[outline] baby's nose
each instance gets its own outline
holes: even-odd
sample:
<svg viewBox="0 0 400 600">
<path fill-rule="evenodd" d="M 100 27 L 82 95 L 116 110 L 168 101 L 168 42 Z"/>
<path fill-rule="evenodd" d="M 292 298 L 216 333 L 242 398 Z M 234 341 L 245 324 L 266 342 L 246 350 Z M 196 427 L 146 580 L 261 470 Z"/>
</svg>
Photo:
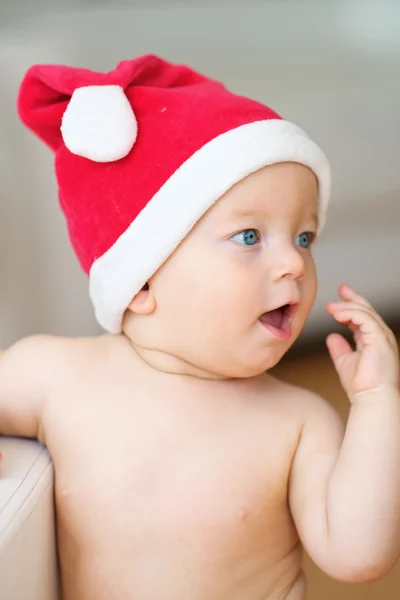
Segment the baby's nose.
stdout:
<svg viewBox="0 0 400 600">
<path fill-rule="evenodd" d="M 285 277 L 289 277 L 298 280 L 302 278 L 305 272 L 305 262 L 303 257 L 297 248 L 292 246 L 284 246 L 286 247 L 281 247 L 276 251 L 273 269 L 274 273 L 274 279 L 278 280 Z"/>
</svg>

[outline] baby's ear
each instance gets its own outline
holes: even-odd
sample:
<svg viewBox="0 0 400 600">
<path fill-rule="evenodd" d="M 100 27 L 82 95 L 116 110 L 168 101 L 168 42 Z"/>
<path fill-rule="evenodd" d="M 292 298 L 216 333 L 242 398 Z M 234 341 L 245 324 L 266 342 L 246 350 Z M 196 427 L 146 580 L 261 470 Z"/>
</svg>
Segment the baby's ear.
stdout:
<svg viewBox="0 0 400 600">
<path fill-rule="evenodd" d="M 156 307 L 156 303 L 153 291 L 151 286 L 147 282 L 143 287 L 135 296 L 132 300 L 128 307 L 128 310 L 135 314 L 145 315 L 153 313 Z"/>
</svg>

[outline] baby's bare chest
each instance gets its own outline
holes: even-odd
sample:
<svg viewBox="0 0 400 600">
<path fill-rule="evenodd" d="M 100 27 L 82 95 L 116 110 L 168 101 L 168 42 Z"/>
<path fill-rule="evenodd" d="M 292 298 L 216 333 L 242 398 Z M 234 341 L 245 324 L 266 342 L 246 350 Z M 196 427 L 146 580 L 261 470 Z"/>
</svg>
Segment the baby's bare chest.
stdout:
<svg viewBox="0 0 400 600">
<path fill-rule="evenodd" d="M 187 408 L 176 410 L 180 403 L 157 406 L 149 400 L 148 406 L 135 411 L 124 402 L 106 404 L 99 401 L 97 414 L 71 411 L 63 417 L 63 427 L 49 437 L 57 475 L 56 484 L 57 511 L 62 530 L 61 539 L 89 552 L 93 549 L 123 556 L 135 556 L 137 565 L 146 560 L 156 561 L 158 555 L 173 562 L 210 574 L 210 569 L 232 569 L 237 561 L 243 570 L 243 562 L 272 564 L 290 552 L 298 542 L 287 507 L 287 482 L 295 438 L 290 428 L 285 432 L 278 428 L 279 415 L 272 412 L 264 423 L 242 407 L 230 411 L 217 410 L 211 415 L 204 409 L 195 414 Z"/>
</svg>

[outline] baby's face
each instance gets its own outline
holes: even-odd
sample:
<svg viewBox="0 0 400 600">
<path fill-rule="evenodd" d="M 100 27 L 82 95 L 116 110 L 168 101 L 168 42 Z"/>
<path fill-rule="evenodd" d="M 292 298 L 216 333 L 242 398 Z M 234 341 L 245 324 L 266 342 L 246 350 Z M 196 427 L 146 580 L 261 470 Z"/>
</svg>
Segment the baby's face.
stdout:
<svg viewBox="0 0 400 600">
<path fill-rule="evenodd" d="M 151 280 L 156 302 L 155 317 L 161 327 L 161 347 L 187 366 L 192 365 L 206 377 L 247 377 L 257 375 L 275 365 L 299 335 L 315 299 L 317 285 L 315 268 L 312 253 L 312 243 L 317 230 L 317 181 L 313 173 L 304 166 L 288 163 L 264 168 L 234 186 L 211 208 L 170 258 Z"/>
</svg>

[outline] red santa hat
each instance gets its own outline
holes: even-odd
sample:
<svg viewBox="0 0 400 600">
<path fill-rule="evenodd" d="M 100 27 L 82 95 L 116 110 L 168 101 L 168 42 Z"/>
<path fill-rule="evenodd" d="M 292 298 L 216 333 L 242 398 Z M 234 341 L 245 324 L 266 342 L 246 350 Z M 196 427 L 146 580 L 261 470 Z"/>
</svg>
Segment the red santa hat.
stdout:
<svg viewBox="0 0 400 600">
<path fill-rule="evenodd" d="M 166 260 L 209 208 L 233 185 L 264 166 L 290 161 L 302 164 L 313 170 L 319 181 L 319 222 L 322 229 L 330 193 L 330 168 L 324 153 L 298 126 L 281 118 L 277 113 L 260 103 L 231 93 L 221 83 L 208 78 L 185 66 L 171 64 L 153 55 L 148 55 L 122 62 L 111 72 L 100 73 L 80 68 L 52 65 L 36 65 L 30 68 L 22 82 L 18 98 L 18 110 L 21 120 L 54 151 L 60 204 L 65 216 L 72 245 L 83 269 L 89 276 L 90 295 L 98 322 L 107 332 L 118 333 L 121 329 L 123 314 L 134 296 Z"/>
</svg>

